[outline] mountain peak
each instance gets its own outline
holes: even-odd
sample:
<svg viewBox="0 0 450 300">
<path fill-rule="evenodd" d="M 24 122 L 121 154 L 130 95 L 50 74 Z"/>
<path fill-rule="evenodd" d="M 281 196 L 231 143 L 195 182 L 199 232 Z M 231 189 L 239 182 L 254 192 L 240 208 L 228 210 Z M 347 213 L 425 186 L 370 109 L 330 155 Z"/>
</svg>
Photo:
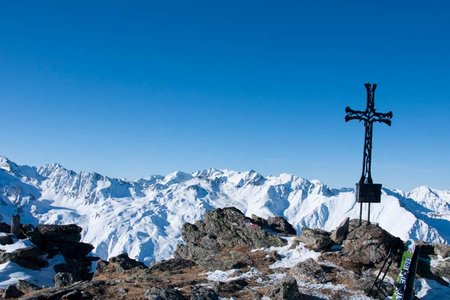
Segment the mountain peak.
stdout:
<svg viewBox="0 0 450 300">
<path fill-rule="evenodd" d="M 11 172 L 11 166 L 16 164 L 14 163 L 7 158 L 6 156 L 0 155 L 0 169 L 2 169 L 9 172 L 10 170 Z"/>
</svg>

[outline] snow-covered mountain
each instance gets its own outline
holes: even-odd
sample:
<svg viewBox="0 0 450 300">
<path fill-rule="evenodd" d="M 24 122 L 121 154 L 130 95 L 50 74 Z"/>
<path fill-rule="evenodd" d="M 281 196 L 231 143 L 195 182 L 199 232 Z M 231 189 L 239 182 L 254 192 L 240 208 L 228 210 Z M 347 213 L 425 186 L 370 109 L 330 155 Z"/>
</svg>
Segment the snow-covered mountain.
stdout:
<svg viewBox="0 0 450 300">
<path fill-rule="evenodd" d="M 127 251 L 130 256 L 148 264 L 152 261 L 170 257 L 181 239 L 180 230 L 183 223 L 200 220 L 205 212 L 217 207 L 235 206 L 249 216 L 253 214 L 263 217 L 278 215 L 283 216 L 299 231 L 304 227 L 314 227 L 332 230 L 346 217 L 357 218 L 359 214 L 359 207 L 354 200 L 354 190 L 349 188 L 333 189 L 318 181 L 305 179 L 287 174 L 265 177 L 254 171 L 242 172 L 212 169 L 191 173 L 176 172 L 165 176 L 152 176 L 135 181 L 129 181 L 103 176 L 97 173 L 74 172 L 54 163 L 41 167 L 20 166 L 4 157 L 0 157 L 0 215 L 8 224 L 12 214 L 19 211 L 23 222 L 32 224 L 45 223 L 62 224 L 75 223 L 84 228 L 82 240 L 95 246 L 95 253 L 104 259 Z M 384 189 L 381 204 L 372 205 L 372 219 L 393 234 L 403 239 L 411 238 L 431 242 L 450 242 L 450 190 L 441 191 L 422 186 L 408 192 Z"/>
</svg>

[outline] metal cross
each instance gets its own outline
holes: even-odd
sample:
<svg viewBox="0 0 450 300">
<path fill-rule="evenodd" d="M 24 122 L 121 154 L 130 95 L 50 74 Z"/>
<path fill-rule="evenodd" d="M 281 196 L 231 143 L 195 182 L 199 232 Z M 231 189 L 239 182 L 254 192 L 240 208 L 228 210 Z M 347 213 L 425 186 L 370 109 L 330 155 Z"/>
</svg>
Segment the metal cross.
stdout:
<svg viewBox="0 0 450 300">
<path fill-rule="evenodd" d="M 357 185 L 356 196 L 357 202 L 361 202 L 360 215 L 360 224 L 362 217 L 362 203 L 369 203 L 368 218 L 368 223 L 370 223 L 370 203 L 375 202 L 380 202 L 381 192 L 381 184 L 374 184 L 371 175 L 372 145 L 373 127 L 373 123 L 376 122 L 384 123 L 391 127 L 391 121 L 393 114 L 391 111 L 387 113 L 380 113 L 375 111 L 374 96 L 377 85 L 375 84 L 366 83 L 365 86 L 367 93 L 367 106 L 365 111 L 354 110 L 347 106 L 345 110 L 346 112 L 345 121 L 355 120 L 364 121 L 365 127 L 365 132 L 364 147 L 362 173 L 361 177 Z"/>
</svg>

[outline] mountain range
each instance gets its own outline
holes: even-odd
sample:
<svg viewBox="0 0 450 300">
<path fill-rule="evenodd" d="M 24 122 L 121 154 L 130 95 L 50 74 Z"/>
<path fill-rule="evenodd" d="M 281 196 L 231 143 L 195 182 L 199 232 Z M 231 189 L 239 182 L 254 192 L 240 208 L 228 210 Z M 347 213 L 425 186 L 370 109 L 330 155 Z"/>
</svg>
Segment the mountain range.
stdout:
<svg viewBox="0 0 450 300">
<path fill-rule="evenodd" d="M 40 167 L 17 164 L 0 155 L 0 217 L 9 224 L 12 214 L 19 213 L 23 223 L 38 224 L 66 224 L 75 223 L 83 228 L 82 240 L 95 246 L 94 254 L 104 259 L 126 252 L 132 257 L 147 264 L 171 257 L 178 243 L 182 242 L 180 231 L 183 224 L 201 219 L 205 212 L 215 208 L 234 206 L 249 216 L 256 215 L 265 218 L 272 216 L 284 216 L 299 233 L 305 227 L 333 230 L 347 217 L 359 218 L 359 206 L 355 201 L 354 188 L 331 188 L 317 180 L 308 180 L 294 175 L 284 174 L 266 177 L 252 170 L 243 172 L 228 170 L 209 169 L 192 173 L 176 172 L 164 176 L 156 175 L 133 181 L 108 177 L 94 172 L 77 172 L 69 170 L 58 164 L 50 164 Z M 381 203 L 371 205 L 371 221 L 377 223 L 392 234 L 404 240 L 409 239 L 446 243 L 450 242 L 450 190 L 438 190 L 422 186 L 409 191 L 383 188 Z"/>
</svg>

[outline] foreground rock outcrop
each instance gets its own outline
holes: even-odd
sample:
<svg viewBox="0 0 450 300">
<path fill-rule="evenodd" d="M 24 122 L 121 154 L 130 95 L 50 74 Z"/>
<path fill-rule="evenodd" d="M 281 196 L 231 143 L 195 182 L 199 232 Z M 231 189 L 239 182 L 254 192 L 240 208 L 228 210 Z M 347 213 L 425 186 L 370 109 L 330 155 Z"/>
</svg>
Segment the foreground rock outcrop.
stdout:
<svg viewBox="0 0 450 300">
<path fill-rule="evenodd" d="M 185 223 L 182 229 L 182 236 L 185 244 L 179 245 L 175 253 L 175 257 L 193 261 L 209 270 L 225 269 L 231 269 L 249 265 L 248 257 L 237 249 L 242 249 L 246 252 L 250 249 L 273 247 L 279 247 L 287 244 L 286 240 L 271 231 L 270 223 L 260 218 L 251 219 L 247 217 L 236 208 L 226 208 L 224 209 L 219 209 L 206 213 L 203 221 L 196 222 L 195 224 Z M 281 229 L 286 228 L 278 225 L 282 222 L 275 222 L 278 233 L 282 233 L 291 234 L 290 228 L 284 233 Z M 235 249 L 233 253 L 229 251 Z"/>
<path fill-rule="evenodd" d="M 0 253 L 0 259 L 20 261 L 24 265 L 38 270 L 40 261 L 45 262 L 47 258 L 62 255 L 66 262 L 54 266 L 56 273 L 54 287 L 42 288 L 23 281 L 18 282 L 2 291 L 3 298 L 42 299 L 190 299 L 198 300 L 233 299 L 342 299 L 355 297 L 383 299 L 372 291 L 373 283 L 381 265 L 389 253 L 400 253 L 404 243 L 375 224 L 360 224 L 355 220 L 346 220 L 332 232 L 306 228 L 296 237 L 292 227 L 281 217 L 266 220 L 255 216 L 247 217 L 235 208 L 224 208 L 208 212 L 202 221 L 192 224 L 186 223 L 183 227 L 182 235 L 184 242 L 177 249 L 173 258 L 155 263 L 149 267 L 123 253 L 106 261 L 98 260 L 95 274 L 89 273 L 87 267 L 94 258 L 85 257 L 90 246 L 80 242 L 80 228 L 76 226 L 46 226 L 35 228 L 27 227 L 27 235 L 36 242 L 35 247 L 20 249 L 23 253 Z M 449 279 L 448 265 L 450 249 L 447 245 L 423 245 L 419 276 L 432 279 L 445 286 Z M 395 288 L 392 284 L 398 274 L 398 268 L 394 265 L 387 275 L 388 279 L 380 287 L 390 295 Z M 76 249 L 76 253 L 70 253 L 69 249 Z M 398 254 L 395 264 L 401 258 Z"/>
</svg>

